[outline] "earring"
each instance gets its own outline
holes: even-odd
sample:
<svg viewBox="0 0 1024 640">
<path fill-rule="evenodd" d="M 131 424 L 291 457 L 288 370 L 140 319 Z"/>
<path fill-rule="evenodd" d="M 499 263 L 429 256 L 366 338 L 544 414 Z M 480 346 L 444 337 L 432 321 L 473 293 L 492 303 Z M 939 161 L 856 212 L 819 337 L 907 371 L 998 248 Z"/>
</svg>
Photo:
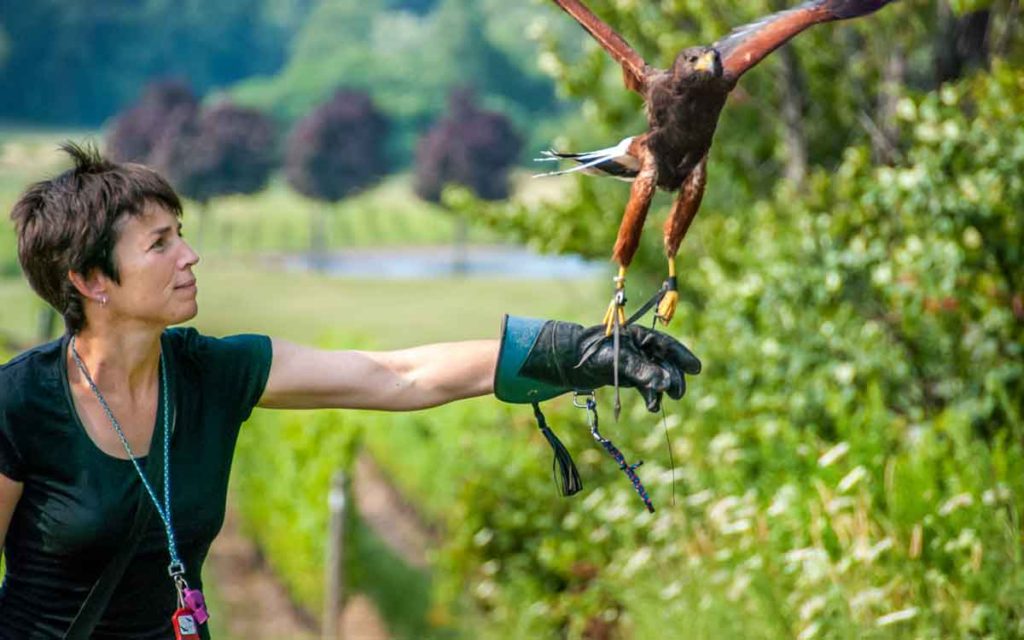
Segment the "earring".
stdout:
<svg viewBox="0 0 1024 640">
<path fill-rule="evenodd" d="M 106 296 L 101 296 L 100 300 L 101 306 L 105 307 L 107 303 L 108 300 Z"/>
</svg>

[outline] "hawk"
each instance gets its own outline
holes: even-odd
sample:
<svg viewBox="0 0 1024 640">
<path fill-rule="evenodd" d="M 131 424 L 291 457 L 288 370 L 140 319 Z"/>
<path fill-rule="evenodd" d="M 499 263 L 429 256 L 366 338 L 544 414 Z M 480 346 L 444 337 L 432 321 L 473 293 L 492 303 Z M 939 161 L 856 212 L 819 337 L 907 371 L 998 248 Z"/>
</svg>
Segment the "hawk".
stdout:
<svg viewBox="0 0 1024 640">
<path fill-rule="evenodd" d="M 626 87 L 642 95 L 649 126 L 645 133 L 625 138 L 614 147 L 586 153 L 562 153 L 548 150 L 540 160 L 573 160 L 579 166 L 543 175 L 555 175 L 578 171 L 632 180 L 631 192 L 617 236 L 612 256 L 619 266 L 615 293 L 604 318 L 608 334 L 625 323 L 624 276 L 637 248 L 643 225 L 655 190 L 679 191 L 664 227 L 664 244 L 669 276 L 656 314 L 665 325 L 671 320 L 678 298 L 675 281 L 675 255 L 700 205 L 705 187 L 707 158 L 721 110 L 727 97 L 743 74 L 791 38 L 815 24 L 853 18 L 873 13 L 893 0 L 810 0 L 793 8 L 773 13 L 755 22 L 736 29 L 712 45 L 688 47 L 677 54 L 669 70 L 650 66 L 629 44 L 578 0 L 553 0 L 572 17 L 621 65 Z"/>
</svg>

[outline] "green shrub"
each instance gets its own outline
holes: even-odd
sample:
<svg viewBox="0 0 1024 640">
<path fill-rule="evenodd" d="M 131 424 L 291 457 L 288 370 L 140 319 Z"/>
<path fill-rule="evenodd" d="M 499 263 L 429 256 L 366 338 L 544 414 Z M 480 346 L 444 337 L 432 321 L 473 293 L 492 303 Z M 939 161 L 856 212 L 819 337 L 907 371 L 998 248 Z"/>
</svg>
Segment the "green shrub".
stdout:
<svg viewBox="0 0 1024 640">
<path fill-rule="evenodd" d="M 630 459 L 647 459 L 640 471 L 660 511 L 648 515 L 621 474 L 584 432 L 583 417 L 561 400 L 547 409 L 550 421 L 577 458 L 587 490 L 572 500 L 557 499 L 546 472 L 550 457 L 527 408 L 506 408 L 487 400 L 393 419 L 394 428 L 367 433 L 368 444 L 409 494 L 445 525 L 445 544 L 438 557 L 438 598 L 472 638 L 593 637 L 606 633 L 637 638 L 672 637 L 831 638 L 894 637 L 1012 637 L 1024 634 L 1024 566 L 1020 548 L 1024 479 L 1024 275 L 1024 72 L 997 62 L 991 73 L 899 104 L 909 146 L 896 166 L 873 167 L 867 148 L 851 148 L 835 172 L 816 171 L 805 195 L 781 189 L 774 198 L 724 215 L 711 210 L 701 215 L 698 250 L 682 258 L 679 272 L 686 287 L 678 325 L 706 365 L 682 404 L 668 403 L 666 426 L 675 462 L 676 500 L 662 426 L 631 399 L 618 425 L 606 415 L 604 431 Z"/>
</svg>

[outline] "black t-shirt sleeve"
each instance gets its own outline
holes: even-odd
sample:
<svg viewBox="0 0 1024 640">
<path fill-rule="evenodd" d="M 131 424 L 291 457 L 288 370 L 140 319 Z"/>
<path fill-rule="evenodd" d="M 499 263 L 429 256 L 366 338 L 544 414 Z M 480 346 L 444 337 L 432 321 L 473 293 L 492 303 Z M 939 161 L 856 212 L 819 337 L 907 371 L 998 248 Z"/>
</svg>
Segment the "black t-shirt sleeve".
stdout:
<svg viewBox="0 0 1024 640">
<path fill-rule="evenodd" d="M 269 375 L 272 359 L 272 345 L 269 336 L 252 334 L 243 334 L 217 338 L 202 335 L 192 330 L 188 330 L 192 354 L 199 362 L 208 386 L 224 401 L 230 403 L 239 422 L 245 421 L 261 398 Z"/>
</svg>

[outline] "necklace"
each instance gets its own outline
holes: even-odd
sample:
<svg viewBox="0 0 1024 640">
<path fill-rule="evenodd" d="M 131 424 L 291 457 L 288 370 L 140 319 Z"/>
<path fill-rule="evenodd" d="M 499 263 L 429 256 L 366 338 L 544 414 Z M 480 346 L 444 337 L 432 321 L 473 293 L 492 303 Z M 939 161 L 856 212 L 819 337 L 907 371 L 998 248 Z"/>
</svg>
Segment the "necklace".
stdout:
<svg viewBox="0 0 1024 640">
<path fill-rule="evenodd" d="M 161 349 L 160 366 L 163 419 L 162 423 L 163 459 L 163 505 L 158 498 L 156 492 L 147 478 L 131 448 L 124 431 L 82 360 L 76 348 L 76 336 L 72 336 L 70 343 L 70 351 L 77 366 L 98 401 L 119 438 L 155 508 L 163 523 L 168 543 L 170 562 L 168 572 L 176 587 L 180 608 L 187 608 L 201 625 L 208 617 L 201 590 L 190 590 L 185 579 L 185 567 L 179 556 L 173 528 L 171 502 L 171 483 L 169 453 L 170 447 L 170 413 L 167 370 L 164 356 Z"/>
</svg>

